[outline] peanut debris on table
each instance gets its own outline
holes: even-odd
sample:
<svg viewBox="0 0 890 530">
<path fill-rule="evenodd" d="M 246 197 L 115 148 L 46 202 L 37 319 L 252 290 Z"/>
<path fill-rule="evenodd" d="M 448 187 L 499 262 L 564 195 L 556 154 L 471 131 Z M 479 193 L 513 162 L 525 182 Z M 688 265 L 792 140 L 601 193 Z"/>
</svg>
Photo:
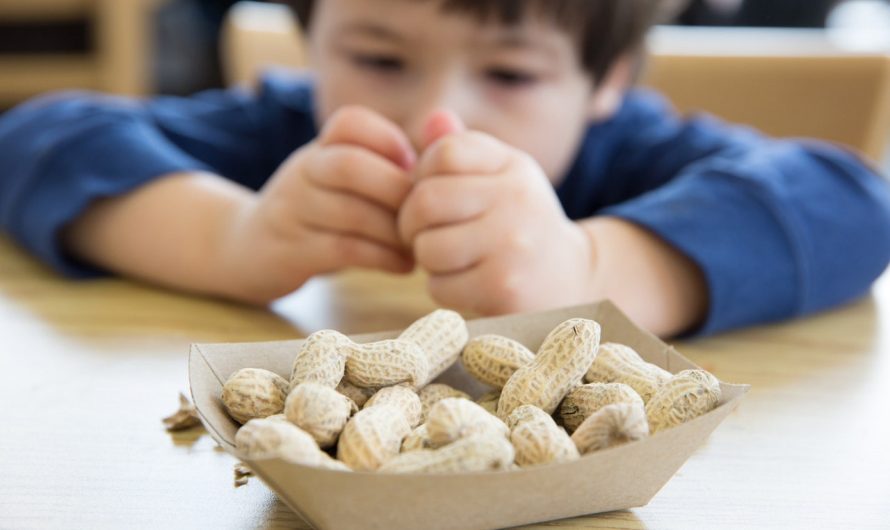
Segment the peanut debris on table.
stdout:
<svg viewBox="0 0 890 530">
<path fill-rule="evenodd" d="M 249 478 L 253 476 L 252 470 L 241 461 L 235 463 L 233 468 L 234 474 L 234 486 L 237 488 L 246 485 L 248 482 Z"/>
<path fill-rule="evenodd" d="M 162 420 L 167 430 L 172 432 L 184 430 L 200 425 L 201 421 L 194 406 L 182 392 L 179 395 L 180 406 L 178 411 Z"/>
</svg>

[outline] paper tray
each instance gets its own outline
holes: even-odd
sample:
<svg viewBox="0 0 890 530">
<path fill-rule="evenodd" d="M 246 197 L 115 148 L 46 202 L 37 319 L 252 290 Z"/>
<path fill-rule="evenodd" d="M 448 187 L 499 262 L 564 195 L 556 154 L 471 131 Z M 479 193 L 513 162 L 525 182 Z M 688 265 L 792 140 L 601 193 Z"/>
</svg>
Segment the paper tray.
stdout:
<svg viewBox="0 0 890 530">
<path fill-rule="evenodd" d="M 308 467 L 277 460 L 244 460 L 281 499 L 311 525 L 320 529 L 491 529 L 646 505 L 725 417 L 736 408 L 749 386 L 721 383 L 722 397 L 718 408 L 687 423 L 636 442 L 589 454 L 576 461 L 511 471 L 438 475 L 409 475 L 335 471 Z M 234 439 L 238 424 L 228 417 L 219 398 L 226 378 L 243 367 L 265 368 L 288 378 L 293 360 L 302 340 L 272 342 L 192 345 L 189 372 L 193 401 L 209 433 L 226 451 L 236 456 Z M 651 334 L 637 327 L 608 300 L 599 303 L 542 312 L 469 320 L 470 337 L 486 333 L 498 333 L 518 340 L 535 352 L 547 333 L 561 321 L 575 317 L 594 319 L 602 325 L 602 342 L 621 342 L 635 348 L 643 358 L 673 372 L 698 367 Z M 489 389 L 471 379 L 458 363 L 438 379 L 477 396 Z M 399 331 L 352 335 L 360 343 L 398 336 Z"/>
</svg>

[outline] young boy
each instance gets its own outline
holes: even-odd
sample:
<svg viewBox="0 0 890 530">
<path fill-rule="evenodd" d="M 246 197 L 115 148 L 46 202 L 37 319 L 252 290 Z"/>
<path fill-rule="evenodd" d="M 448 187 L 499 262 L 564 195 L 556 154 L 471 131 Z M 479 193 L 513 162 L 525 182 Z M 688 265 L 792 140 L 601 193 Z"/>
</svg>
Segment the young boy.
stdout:
<svg viewBox="0 0 890 530">
<path fill-rule="evenodd" d="M 429 293 L 442 305 L 485 313 L 522 311 L 609 298 L 658 334 L 705 333 L 808 313 L 861 296 L 890 260 L 890 194 L 884 182 L 853 155 L 827 144 L 775 140 L 704 117 L 683 121 L 655 94 L 629 89 L 644 34 L 658 6 L 655 0 L 296 0 L 291 2 L 308 30 L 314 79 L 268 77 L 256 94 L 232 91 L 137 102 L 85 94 L 53 96 L 26 104 L 0 118 L 0 218 L 6 231 L 49 264 L 72 277 L 110 271 L 189 291 L 263 304 L 298 288 L 312 276 L 355 266 L 405 273 L 417 265 L 429 272 Z"/>
</svg>

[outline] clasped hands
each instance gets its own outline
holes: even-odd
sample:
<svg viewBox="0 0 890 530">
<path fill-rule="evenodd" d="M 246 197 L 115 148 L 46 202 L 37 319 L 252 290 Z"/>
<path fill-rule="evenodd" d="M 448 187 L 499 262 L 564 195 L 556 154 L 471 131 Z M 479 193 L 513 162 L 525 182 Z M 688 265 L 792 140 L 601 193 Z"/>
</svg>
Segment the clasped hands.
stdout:
<svg viewBox="0 0 890 530">
<path fill-rule="evenodd" d="M 595 258 L 590 236 L 566 216 L 545 173 L 531 156 L 484 133 L 466 130 L 456 117 L 446 112 L 435 112 L 426 124 L 419 156 L 400 127 L 364 107 L 344 107 L 331 116 L 315 141 L 294 152 L 232 223 L 229 244 L 238 249 L 239 275 L 250 300 L 262 303 L 291 292 L 313 276 L 354 266 L 403 273 L 419 266 L 429 274 L 428 289 L 433 299 L 443 306 L 484 314 L 499 314 L 584 302 L 592 278 Z"/>
</svg>

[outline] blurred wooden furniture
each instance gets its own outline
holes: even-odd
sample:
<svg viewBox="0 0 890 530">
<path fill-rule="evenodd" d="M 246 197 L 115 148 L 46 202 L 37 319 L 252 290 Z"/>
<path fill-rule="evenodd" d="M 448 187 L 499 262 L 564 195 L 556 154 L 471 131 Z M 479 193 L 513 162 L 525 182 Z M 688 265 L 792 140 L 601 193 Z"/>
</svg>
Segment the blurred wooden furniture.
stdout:
<svg viewBox="0 0 890 530">
<path fill-rule="evenodd" d="M 256 478 L 238 490 L 232 486 L 234 461 L 200 427 L 170 435 L 159 421 L 178 407 L 177 392 L 188 392 L 187 361 L 190 342 L 252 341 L 297 338 L 324 327 L 356 332 L 401 328 L 435 307 L 425 293 L 423 276 L 393 277 L 361 271 L 314 280 L 297 293 L 274 304 L 271 311 L 180 295 L 115 278 L 75 283 L 58 278 L 0 236 L 0 400 L 4 405 L 0 455 L 0 528 L 308 528 Z M 849 306 L 808 319 L 674 344 L 680 352 L 726 381 L 752 384 L 752 389 L 740 405 L 646 507 L 566 520 L 531 527 L 658 529 L 827 528 L 885 528 L 890 516 L 890 424 L 886 410 L 890 399 L 890 276 L 884 275 L 870 296 Z"/>
<path fill-rule="evenodd" d="M 80 54 L 57 53 L 43 54 L 24 53 L 16 54 L 0 54 L 0 105 L 10 105 L 45 91 L 65 89 L 93 89 L 124 95 L 142 95 L 150 91 L 149 78 L 151 65 L 152 11 L 165 0 L 0 0 L 0 21 L 6 24 L 15 23 L 27 24 L 79 20 L 88 21 L 92 32 L 92 53 Z"/>
<path fill-rule="evenodd" d="M 223 73 L 229 84 L 252 84 L 264 70 L 275 67 L 296 68 L 304 68 L 307 62 L 306 50 L 300 27 L 288 7 L 283 5 L 255 2 L 238 2 L 228 12 L 221 31 L 220 51 Z"/>
<path fill-rule="evenodd" d="M 651 33 L 649 44 L 651 54 L 641 83 L 665 93 L 682 113 L 707 111 L 729 121 L 753 126 L 777 137 L 806 136 L 847 144 L 875 161 L 883 161 L 890 138 L 890 50 L 880 51 L 847 50 L 824 31 L 808 30 L 677 28 L 658 27 Z M 305 52 L 299 27 L 285 7 L 243 1 L 233 8 L 226 21 L 222 44 L 225 72 L 230 83 L 252 83 L 263 69 L 273 65 L 291 68 L 306 68 Z"/>
<path fill-rule="evenodd" d="M 681 112 L 709 112 L 732 122 L 750 125 L 776 137 L 807 136 L 842 143 L 857 149 L 876 162 L 884 159 L 890 138 L 890 50 L 868 52 L 859 50 L 848 51 L 831 38 L 830 33 L 814 30 L 792 30 L 681 28 L 661 27 L 651 34 L 649 43 L 653 53 L 642 83 L 665 93 Z"/>
</svg>

